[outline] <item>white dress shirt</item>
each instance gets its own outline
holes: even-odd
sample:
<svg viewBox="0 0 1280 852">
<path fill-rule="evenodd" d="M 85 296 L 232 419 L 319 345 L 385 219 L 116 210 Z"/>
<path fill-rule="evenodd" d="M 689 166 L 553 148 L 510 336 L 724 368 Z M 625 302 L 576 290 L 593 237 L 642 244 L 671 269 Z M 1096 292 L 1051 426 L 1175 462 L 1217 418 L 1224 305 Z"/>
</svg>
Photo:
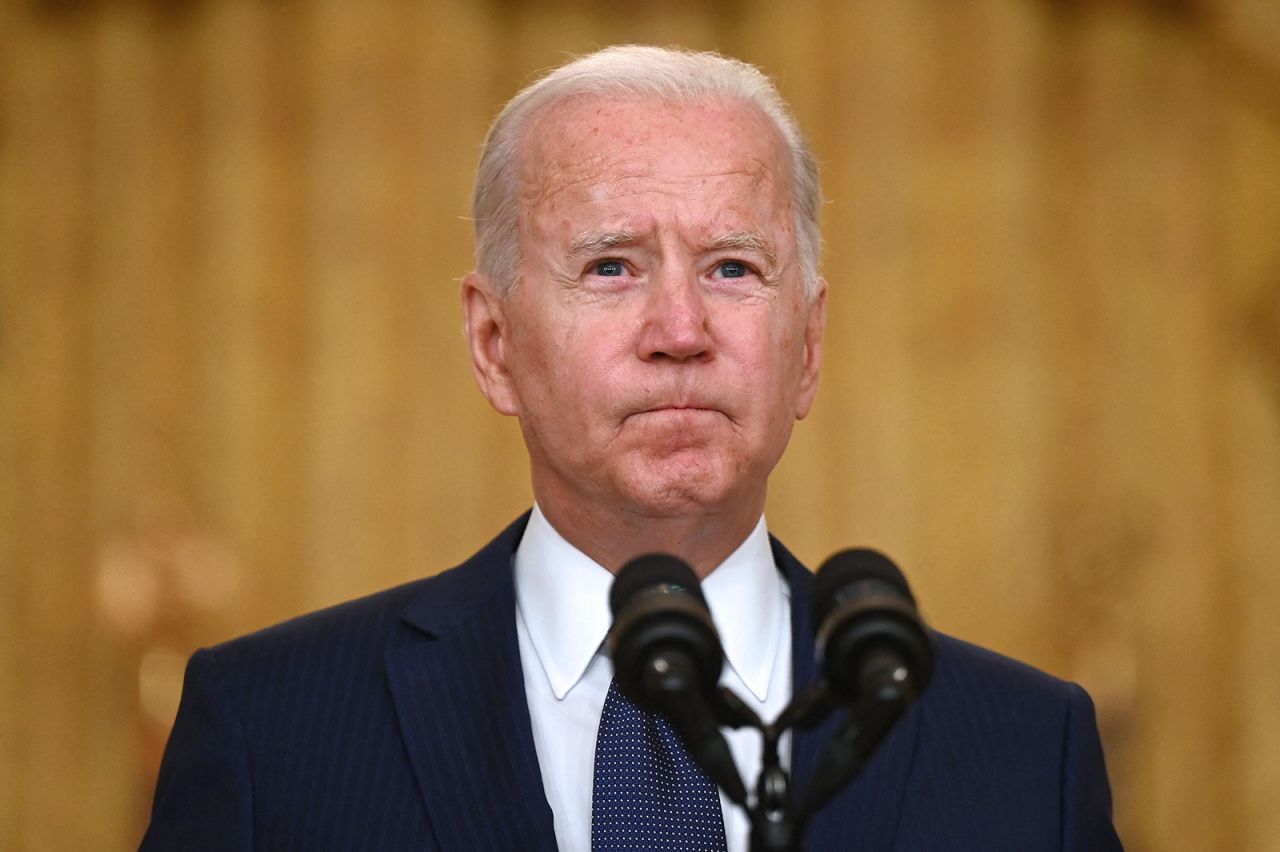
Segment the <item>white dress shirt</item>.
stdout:
<svg viewBox="0 0 1280 852">
<path fill-rule="evenodd" d="M 614 576 L 564 539 L 535 505 L 515 557 L 518 639 L 532 729 L 544 787 L 553 814 L 557 842 L 561 852 L 589 852 L 595 742 L 602 708 L 612 677 L 612 667 L 602 645 L 611 622 L 607 596 Z M 791 639 L 789 590 L 774 563 L 763 516 L 741 545 L 702 582 L 702 589 L 725 648 L 726 664 L 721 679 L 766 721 L 775 719 L 791 698 Z M 760 762 L 760 734 L 753 730 L 726 731 L 729 745 L 749 791 L 753 789 Z M 729 852 L 746 852 L 750 830 L 746 814 L 721 795 Z M 788 763 L 789 735 L 782 740 L 782 758 Z"/>
</svg>

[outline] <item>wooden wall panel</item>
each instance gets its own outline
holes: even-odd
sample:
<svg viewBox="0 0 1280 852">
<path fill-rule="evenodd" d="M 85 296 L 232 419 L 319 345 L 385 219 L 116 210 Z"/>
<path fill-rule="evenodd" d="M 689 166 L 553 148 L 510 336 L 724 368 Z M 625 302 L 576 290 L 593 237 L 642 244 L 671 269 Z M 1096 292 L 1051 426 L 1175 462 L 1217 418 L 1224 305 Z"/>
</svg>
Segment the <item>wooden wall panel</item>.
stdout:
<svg viewBox="0 0 1280 852">
<path fill-rule="evenodd" d="M 15 487 L 4 533 L 15 561 L 4 565 L 5 618 L 13 623 L 12 642 L 3 648 L 13 688 L 3 693 L 5 802 L 10 812 L 0 819 L 9 837 L 31 837 L 30 823 L 48 825 L 43 837 L 52 844 L 75 848 L 83 839 L 80 822 L 66 820 L 51 789 L 82 800 L 90 793 L 86 775 L 78 770 L 92 746 L 82 707 L 93 669 L 87 656 L 93 649 L 85 627 L 93 622 L 92 601 L 82 575 L 90 545 L 89 496 L 85 471 L 89 463 L 88 390 L 87 250 L 82 235 L 90 231 L 88 89 L 92 77 L 88 37 L 82 28 L 41 33 L 29 41 L 5 36 L 4 150 L 43 150 L 45 155 L 24 161 L 4 156 L 0 181 L 4 212 L 0 251 L 4 259 L 3 368 L 6 410 L 6 486 Z M 39 282 L 37 287 L 18 286 L 21 281 Z"/>
<path fill-rule="evenodd" d="M 579 0 L 162 3 L 113 2 L 0 5 L 0 835 L 5 849 L 134 847 L 190 650 L 293 614 L 438 570 L 463 558 L 529 503 L 527 468 L 515 423 L 491 413 L 472 383 L 461 334 L 457 282 L 470 266 L 469 188 L 482 134 L 499 105 L 536 71 L 603 44 L 634 39 L 726 50 L 774 73 L 823 160 L 830 314 L 822 392 L 771 485 L 769 523 L 810 563 L 855 542 L 882 547 L 907 569 L 933 623 L 1085 683 L 1098 703 L 1123 833 L 1130 849 L 1280 850 L 1280 743 L 1273 717 L 1280 702 L 1280 548 L 1280 249 L 1280 70 L 1266 58 L 1279 17 L 1248 3 L 1174 4 L 975 0 L 969 3 L 703 0 L 627 9 Z"/>
<path fill-rule="evenodd" d="M 288 3 L 211 3 L 206 14 L 193 21 L 187 47 L 200 59 L 199 76 L 193 96 L 202 104 L 199 143 L 200 166 L 188 178 L 197 201 L 200 240 L 193 248 L 187 279 L 193 301 L 200 305 L 200 321 L 196 328 L 200 363 L 195 391 L 201 412 L 200 432 L 205 531 L 224 541 L 232 556 L 220 562 L 225 595 L 233 595 L 240 622 L 264 622 L 304 591 L 302 567 L 306 549 L 306 399 L 312 365 L 308 348 L 309 263 L 305 233 L 309 216 L 306 189 L 311 131 L 305 18 Z"/>
<path fill-rule="evenodd" d="M 1229 733 L 1233 760 L 1213 777 L 1235 798 L 1241 818 L 1238 829 L 1239 847 L 1280 848 L 1280 810 L 1275 807 L 1274 791 L 1280 787 L 1280 727 L 1275 724 L 1280 691 L 1280 634 L 1275 621 L 1280 594 L 1280 552 L 1276 535 L 1280 509 L 1280 261 L 1273 236 L 1280 231 L 1280 162 L 1273 153 L 1280 149 L 1280 124 L 1273 116 L 1235 104 L 1223 111 L 1226 145 L 1221 155 L 1222 188 L 1218 208 L 1225 212 L 1218 224 L 1222 302 L 1219 312 L 1227 340 L 1222 365 L 1222 459 L 1219 469 L 1225 491 L 1222 514 L 1225 545 L 1223 562 L 1214 575 L 1227 586 L 1227 599 L 1221 613 L 1224 629 L 1232 630 L 1237 644 L 1231 651 L 1230 681 L 1220 692 L 1220 725 Z"/>
</svg>

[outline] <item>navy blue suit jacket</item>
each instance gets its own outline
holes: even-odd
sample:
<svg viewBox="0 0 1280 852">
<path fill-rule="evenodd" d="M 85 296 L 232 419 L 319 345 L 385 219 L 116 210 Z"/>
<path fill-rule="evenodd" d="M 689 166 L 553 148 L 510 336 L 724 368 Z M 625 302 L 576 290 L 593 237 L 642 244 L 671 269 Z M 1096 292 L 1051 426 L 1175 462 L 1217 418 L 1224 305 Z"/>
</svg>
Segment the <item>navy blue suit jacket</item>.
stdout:
<svg viewBox="0 0 1280 852">
<path fill-rule="evenodd" d="M 189 663 L 182 702 L 160 772 L 145 850 L 554 850 L 553 818 L 543 790 L 525 697 L 515 626 L 512 555 L 525 526 L 522 518 L 464 564 L 451 571 L 291 621 L 195 654 Z M 1109 790 L 1091 701 L 1080 688 L 979 648 L 937 634 L 937 669 L 931 686 L 880 747 L 860 777 L 814 817 L 807 836 L 810 850 L 1011 850 L 1119 850 L 1111 822 Z M 795 681 L 799 690 L 815 677 L 809 609 L 810 573 L 775 540 L 775 558 L 791 587 Z M 794 736 L 793 773 L 802 789 L 828 734 L 826 729 Z"/>
</svg>

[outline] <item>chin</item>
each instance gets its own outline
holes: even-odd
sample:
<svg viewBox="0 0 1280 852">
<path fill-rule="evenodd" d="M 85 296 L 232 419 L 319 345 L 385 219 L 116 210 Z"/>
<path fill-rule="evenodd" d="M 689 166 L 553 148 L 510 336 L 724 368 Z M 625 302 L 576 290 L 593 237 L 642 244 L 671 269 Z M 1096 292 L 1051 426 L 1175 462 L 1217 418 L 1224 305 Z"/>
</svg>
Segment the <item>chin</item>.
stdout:
<svg viewBox="0 0 1280 852">
<path fill-rule="evenodd" d="M 704 465 L 666 469 L 660 472 L 649 470 L 643 476 L 633 479 L 623 491 L 631 496 L 631 502 L 641 513 L 652 517 L 673 518 L 716 513 L 731 502 L 739 490 L 725 466 L 713 464 L 709 467 Z"/>
</svg>

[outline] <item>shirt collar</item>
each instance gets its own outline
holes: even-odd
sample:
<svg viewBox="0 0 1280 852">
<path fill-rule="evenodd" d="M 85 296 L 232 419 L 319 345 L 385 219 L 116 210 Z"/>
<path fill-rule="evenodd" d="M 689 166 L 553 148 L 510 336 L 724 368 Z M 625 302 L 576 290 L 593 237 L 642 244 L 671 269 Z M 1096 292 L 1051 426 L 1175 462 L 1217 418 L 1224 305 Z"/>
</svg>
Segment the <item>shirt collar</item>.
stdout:
<svg viewBox="0 0 1280 852">
<path fill-rule="evenodd" d="M 563 538 L 535 505 L 516 553 L 514 573 L 517 603 L 536 654 L 555 697 L 562 700 L 582 676 L 603 642 L 612 621 L 607 598 L 614 576 Z M 763 701 L 768 691 L 777 650 L 779 629 L 787 590 L 774 562 L 763 516 L 741 545 L 703 581 L 702 590 L 718 629 L 729 665 L 756 698 Z"/>
<path fill-rule="evenodd" d="M 555 697 L 562 700 L 581 677 L 603 641 L 611 624 L 608 597 L 613 575 L 564 539 L 552 526 L 535 503 L 523 536 L 516 550 L 514 574 L 517 605 L 526 625 L 531 642 Z"/>
<path fill-rule="evenodd" d="M 764 701 L 768 694 L 789 590 L 775 564 L 763 515 L 752 531 L 737 549 L 702 581 L 702 589 L 720 636 L 727 662 L 757 700 Z"/>
</svg>

